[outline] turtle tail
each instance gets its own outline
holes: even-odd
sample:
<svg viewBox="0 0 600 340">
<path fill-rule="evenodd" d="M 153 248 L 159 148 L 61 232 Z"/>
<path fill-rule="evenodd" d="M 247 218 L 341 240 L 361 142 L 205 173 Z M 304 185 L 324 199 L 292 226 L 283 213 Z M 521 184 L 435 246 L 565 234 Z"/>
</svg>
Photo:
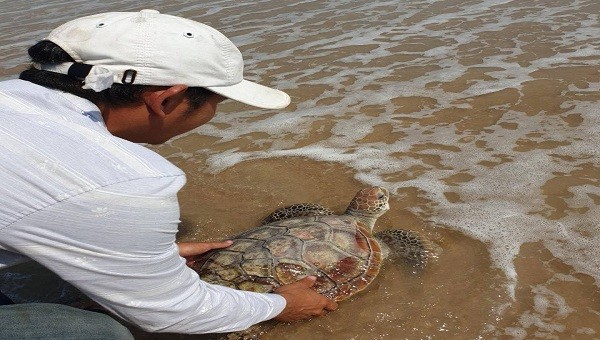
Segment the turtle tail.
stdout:
<svg viewBox="0 0 600 340">
<path fill-rule="evenodd" d="M 384 230 L 373 235 L 381 244 L 384 257 L 393 260 L 403 260 L 414 267 L 421 268 L 425 266 L 429 260 L 437 256 L 436 246 L 430 241 L 419 233 L 413 231 L 398 229 L 392 230 Z"/>
</svg>

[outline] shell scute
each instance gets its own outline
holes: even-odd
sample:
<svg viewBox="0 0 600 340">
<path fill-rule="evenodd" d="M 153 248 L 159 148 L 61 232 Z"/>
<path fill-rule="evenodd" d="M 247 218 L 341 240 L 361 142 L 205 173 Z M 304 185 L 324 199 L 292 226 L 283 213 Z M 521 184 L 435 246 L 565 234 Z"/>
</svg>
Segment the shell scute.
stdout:
<svg viewBox="0 0 600 340">
<path fill-rule="evenodd" d="M 265 293 L 273 291 L 273 290 L 281 285 L 274 279 L 269 277 L 259 277 L 247 276 L 238 278 L 237 288 L 243 290 L 261 293 Z"/>
<path fill-rule="evenodd" d="M 241 252 L 242 253 L 249 251 L 252 248 L 256 246 L 256 241 L 254 240 L 240 239 L 235 239 L 237 240 L 233 240 L 233 243 L 226 249 L 229 251 Z"/>
<path fill-rule="evenodd" d="M 243 253 L 243 258 L 246 259 L 272 259 L 272 255 L 267 248 L 264 247 L 264 241 L 258 241 L 254 240 L 254 244 L 246 249 Z"/>
<path fill-rule="evenodd" d="M 240 235 L 240 237 L 251 239 L 264 240 L 271 239 L 273 236 L 285 234 L 286 230 L 285 228 L 281 228 L 273 225 L 269 225 L 254 229 L 253 229 Z"/>
<path fill-rule="evenodd" d="M 332 230 L 332 242 L 337 245 L 341 249 L 349 253 L 354 254 L 359 257 L 367 258 L 370 252 L 366 236 L 355 229 L 356 230 Z"/>
<path fill-rule="evenodd" d="M 286 234 L 296 237 L 302 240 L 328 240 L 332 231 L 331 227 L 327 224 L 323 223 L 318 223 L 316 220 L 314 223 L 308 224 L 302 224 L 295 226 L 289 226 Z"/>
<path fill-rule="evenodd" d="M 272 275 L 273 269 L 273 263 L 272 259 L 248 259 L 250 260 L 245 260 L 240 264 L 241 268 L 244 272 L 247 275 L 261 277 L 267 277 Z"/>
<path fill-rule="evenodd" d="M 308 275 L 312 271 L 312 267 L 307 263 L 303 261 L 296 260 L 290 259 L 282 259 L 275 265 L 274 270 L 274 275 L 282 284 L 286 284 L 295 282 L 299 277 L 303 277 Z"/>
<path fill-rule="evenodd" d="M 273 257 L 280 258 L 295 258 L 299 257 L 302 252 L 303 241 L 299 238 L 288 236 L 279 236 L 266 240 L 264 247 L 269 250 Z"/>
<path fill-rule="evenodd" d="M 356 229 L 357 223 L 356 219 L 348 216 L 329 215 L 331 216 L 323 216 L 317 217 L 317 221 L 325 224 L 335 229 L 341 229 L 352 230 Z"/>
<path fill-rule="evenodd" d="M 337 282 L 341 282 L 348 281 L 352 280 L 360 276 L 368 267 L 368 263 L 358 258 L 351 256 L 347 256 L 342 259 L 333 263 L 329 264 L 323 271 L 328 277 Z"/>
<path fill-rule="evenodd" d="M 313 241 L 311 242 L 306 242 L 302 253 L 302 257 L 306 262 L 310 263 L 319 269 L 323 271 L 346 258 L 349 255 L 339 250 L 336 246 L 332 247 L 332 243 L 321 241 Z"/>
</svg>

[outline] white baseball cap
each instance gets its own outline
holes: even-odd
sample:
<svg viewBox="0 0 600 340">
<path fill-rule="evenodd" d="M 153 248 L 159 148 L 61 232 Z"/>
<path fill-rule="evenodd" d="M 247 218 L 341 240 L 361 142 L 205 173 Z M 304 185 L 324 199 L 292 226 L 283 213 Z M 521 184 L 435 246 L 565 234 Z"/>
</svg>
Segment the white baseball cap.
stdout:
<svg viewBox="0 0 600 340">
<path fill-rule="evenodd" d="M 86 79 L 83 87 L 100 91 L 109 87 L 114 83 L 142 85 L 170 86 L 178 84 L 184 84 L 193 87 L 203 87 L 231 99 L 257 107 L 275 109 L 286 107 L 290 102 L 290 98 L 286 93 L 243 79 L 243 61 L 241 53 L 231 41 L 218 31 L 207 25 L 183 18 L 159 13 L 158 11 L 145 9 L 139 12 L 111 12 L 84 17 L 70 21 L 53 30 L 47 38 L 65 50 L 76 62 L 76 66 L 80 63 L 89 65 L 81 78 Z M 36 65 L 41 69 L 67 74 L 73 63 L 47 65 Z"/>
</svg>

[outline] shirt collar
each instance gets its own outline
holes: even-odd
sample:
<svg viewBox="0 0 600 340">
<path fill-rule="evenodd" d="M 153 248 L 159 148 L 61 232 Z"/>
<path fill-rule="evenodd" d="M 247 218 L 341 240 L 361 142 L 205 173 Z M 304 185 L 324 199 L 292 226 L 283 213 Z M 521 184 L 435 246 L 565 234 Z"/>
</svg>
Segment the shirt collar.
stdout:
<svg viewBox="0 0 600 340">
<path fill-rule="evenodd" d="M 64 92 L 58 92 L 58 94 L 64 98 L 81 111 L 81 114 L 86 116 L 96 123 L 103 124 L 101 125 L 106 126 L 99 108 L 89 100 L 79 97 L 70 93 Z"/>
</svg>

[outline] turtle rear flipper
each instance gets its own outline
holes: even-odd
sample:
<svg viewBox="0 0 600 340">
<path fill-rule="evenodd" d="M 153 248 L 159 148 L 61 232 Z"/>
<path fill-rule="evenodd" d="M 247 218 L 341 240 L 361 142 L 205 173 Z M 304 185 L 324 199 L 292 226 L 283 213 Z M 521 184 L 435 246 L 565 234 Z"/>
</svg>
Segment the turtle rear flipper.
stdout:
<svg viewBox="0 0 600 340">
<path fill-rule="evenodd" d="M 278 209 L 268 216 L 261 223 L 266 224 L 283 220 L 296 217 L 311 216 L 315 216 L 332 215 L 335 213 L 327 208 L 319 204 L 313 203 L 300 203 Z"/>
<path fill-rule="evenodd" d="M 403 259 L 412 266 L 420 268 L 424 267 L 430 259 L 437 256 L 437 246 L 420 234 L 413 231 L 398 229 L 392 230 L 384 230 L 373 235 L 381 244 L 384 257 L 392 260 Z"/>
</svg>

